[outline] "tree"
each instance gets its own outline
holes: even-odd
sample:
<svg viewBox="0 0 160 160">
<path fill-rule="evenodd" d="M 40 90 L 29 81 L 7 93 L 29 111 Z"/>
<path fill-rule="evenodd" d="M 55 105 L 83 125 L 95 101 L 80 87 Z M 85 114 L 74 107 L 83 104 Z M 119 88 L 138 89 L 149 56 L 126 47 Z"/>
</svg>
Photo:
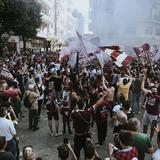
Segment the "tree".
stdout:
<svg viewBox="0 0 160 160">
<path fill-rule="evenodd" d="M 0 12 L 0 41 L 1 45 L 2 38 L 1 38 L 3 34 L 7 33 L 10 34 L 11 32 L 15 34 L 16 35 L 21 36 L 24 43 L 24 49 L 25 51 L 26 42 L 27 40 L 36 36 L 37 32 L 37 28 L 39 28 L 41 24 L 41 14 L 40 16 L 41 9 L 40 4 L 35 0 L 0 0 L 0 8 L 2 8 L 2 10 Z M 2 48 L 0 45 L 0 53 Z"/>
<path fill-rule="evenodd" d="M 40 16 L 41 9 L 40 4 L 39 4 L 34 0 L 19 0 L 18 8 L 20 13 L 19 17 L 20 21 L 17 21 L 17 24 L 15 28 L 13 28 L 13 32 L 14 31 L 16 35 L 21 36 L 23 41 L 24 47 L 24 51 L 26 48 L 26 41 L 31 38 L 34 38 L 37 34 L 37 29 L 40 27 L 41 23 L 41 14 Z"/>
</svg>

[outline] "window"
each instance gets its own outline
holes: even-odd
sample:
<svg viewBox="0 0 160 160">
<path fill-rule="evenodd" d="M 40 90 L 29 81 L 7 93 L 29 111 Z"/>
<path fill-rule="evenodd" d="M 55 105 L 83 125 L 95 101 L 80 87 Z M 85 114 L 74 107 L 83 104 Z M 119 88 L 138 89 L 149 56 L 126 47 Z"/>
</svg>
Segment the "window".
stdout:
<svg viewBox="0 0 160 160">
<path fill-rule="evenodd" d="M 127 27 L 125 31 L 127 33 L 133 34 L 136 33 L 136 27 L 130 26 L 132 27 Z"/>
<path fill-rule="evenodd" d="M 156 7 L 154 13 L 154 20 L 156 21 L 160 21 L 160 7 Z"/>
<path fill-rule="evenodd" d="M 145 34 L 152 34 L 152 27 L 147 27 L 145 30 Z"/>
<path fill-rule="evenodd" d="M 160 36 L 160 28 L 157 28 L 155 31 L 155 35 L 158 36 Z"/>
</svg>

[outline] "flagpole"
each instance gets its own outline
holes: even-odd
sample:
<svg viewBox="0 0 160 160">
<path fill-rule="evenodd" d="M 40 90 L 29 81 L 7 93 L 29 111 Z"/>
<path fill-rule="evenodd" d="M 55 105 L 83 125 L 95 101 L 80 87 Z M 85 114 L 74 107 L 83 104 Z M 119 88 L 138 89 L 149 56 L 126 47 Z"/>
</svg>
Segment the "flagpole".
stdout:
<svg viewBox="0 0 160 160">
<path fill-rule="evenodd" d="M 79 53 L 81 52 L 77 51 L 76 64 L 75 69 L 76 67 L 76 73 L 78 76 L 79 72 Z"/>
<path fill-rule="evenodd" d="M 147 51 L 147 55 L 150 65 L 152 73 L 155 74 L 154 71 L 153 67 L 149 54 L 150 51 Z"/>
</svg>

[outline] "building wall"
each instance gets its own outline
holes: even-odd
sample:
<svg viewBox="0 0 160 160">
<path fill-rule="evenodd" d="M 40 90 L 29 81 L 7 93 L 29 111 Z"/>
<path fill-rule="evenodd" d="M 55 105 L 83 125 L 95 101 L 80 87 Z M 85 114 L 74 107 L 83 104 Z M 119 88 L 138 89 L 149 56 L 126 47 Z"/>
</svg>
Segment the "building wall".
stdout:
<svg viewBox="0 0 160 160">
<path fill-rule="evenodd" d="M 140 0 L 142 1 L 137 0 L 131 1 L 125 0 L 121 1 L 113 0 L 90 0 L 90 21 L 89 28 L 91 32 L 95 35 L 100 37 L 103 44 L 106 43 L 112 44 L 131 45 L 138 45 L 142 43 L 148 42 L 152 44 L 152 43 L 156 43 L 156 44 L 160 42 L 160 0 Z"/>
<path fill-rule="evenodd" d="M 77 14 L 73 14 L 75 13 L 75 9 L 73 3 L 74 5 L 74 0 L 58 0 L 58 4 L 57 8 L 58 12 L 57 19 L 57 37 L 63 40 L 64 41 L 71 37 L 75 36 L 76 34 L 76 30 L 79 30 L 83 35 L 84 29 L 84 22 L 82 14 L 78 12 Z"/>
<path fill-rule="evenodd" d="M 48 39 L 52 37 L 53 37 L 54 33 L 54 23 L 53 25 L 54 19 L 54 11 L 53 13 L 54 7 L 54 0 L 39 0 L 37 1 L 41 4 L 41 8 L 42 22 L 41 26 L 38 30 L 37 38 L 38 37 L 39 37 L 43 38 Z"/>
</svg>

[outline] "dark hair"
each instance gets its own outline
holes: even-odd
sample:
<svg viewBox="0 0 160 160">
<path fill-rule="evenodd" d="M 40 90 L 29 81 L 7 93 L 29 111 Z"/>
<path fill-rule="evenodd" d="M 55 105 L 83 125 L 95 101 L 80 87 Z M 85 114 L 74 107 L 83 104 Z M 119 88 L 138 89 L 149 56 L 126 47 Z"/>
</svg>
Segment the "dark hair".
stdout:
<svg viewBox="0 0 160 160">
<path fill-rule="evenodd" d="M 4 117 L 5 115 L 5 111 L 8 109 L 4 107 L 0 107 L 0 117 Z"/>
<path fill-rule="evenodd" d="M 78 105 L 79 109 L 83 109 L 84 107 L 84 102 L 81 98 L 78 102 Z"/>
<path fill-rule="evenodd" d="M 94 155 L 95 153 L 95 149 L 94 145 L 90 142 L 86 142 L 85 149 L 85 156 L 87 159 L 91 159 Z"/>
<path fill-rule="evenodd" d="M 125 101 L 125 98 L 123 94 L 121 94 L 119 98 L 119 102 L 122 103 Z"/>
<path fill-rule="evenodd" d="M 122 106 L 125 110 L 129 110 L 131 105 L 129 101 L 124 101 Z"/>
<path fill-rule="evenodd" d="M 61 159 L 62 160 L 66 160 L 68 158 L 69 154 L 69 150 L 67 146 L 66 145 L 62 145 L 57 148 L 58 152 L 59 159 L 60 157 Z"/>
<path fill-rule="evenodd" d="M 126 131 L 122 131 L 124 130 L 120 131 L 119 135 L 119 139 L 121 142 L 123 144 L 127 146 L 129 146 L 131 143 L 131 133 L 130 133 Z"/>
<path fill-rule="evenodd" d="M 35 80 L 36 83 L 40 82 L 40 81 L 39 77 L 36 77 Z"/>
<path fill-rule="evenodd" d="M 123 84 L 126 85 L 130 80 L 126 78 L 123 79 Z"/>
<path fill-rule="evenodd" d="M 57 70 L 57 74 L 59 77 L 60 73 L 60 70 Z"/>
<path fill-rule="evenodd" d="M 8 83 L 8 87 L 14 87 L 15 83 L 14 81 L 9 81 Z"/>
<path fill-rule="evenodd" d="M 6 143 L 6 138 L 4 136 L 0 136 L 0 150 L 4 149 L 5 146 L 7 142 Z"/>
</svg>

